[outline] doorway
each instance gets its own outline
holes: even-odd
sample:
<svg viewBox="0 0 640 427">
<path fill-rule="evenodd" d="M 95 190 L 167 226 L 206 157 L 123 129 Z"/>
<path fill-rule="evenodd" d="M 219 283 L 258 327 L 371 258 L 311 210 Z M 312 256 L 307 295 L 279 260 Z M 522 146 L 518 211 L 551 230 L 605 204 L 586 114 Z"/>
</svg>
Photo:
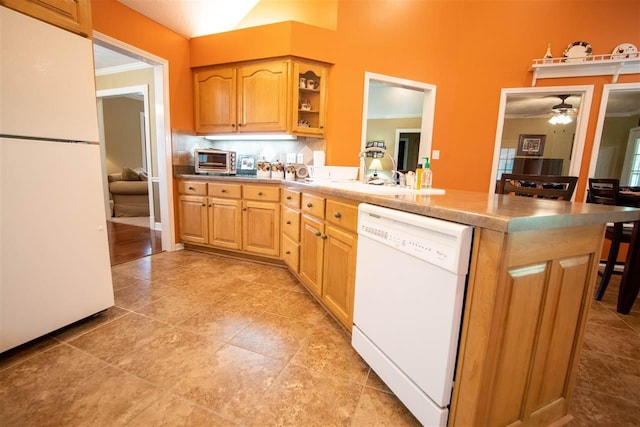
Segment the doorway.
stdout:
<svg viewBox="0 0 640 427">
<path fill-rule="evenodd" d="M 595 133 L 588 176 L 592 178 L 619 178 L 621 186 L 640 186 L 640 167 L 632 160 L 640 158 L 640 140 L 640 83 L 618 83 L 604 85 Z"/>
<path fill-rule="evenodd" d="M 396 156 L 397 170 L 404 173 L 407 171 L 416 169 L 419 162 L 420 139 L 421 133 L 421 129 L 396 129 Z"/>
<path fill-rule="evenodd" d="M 103 169 L 109 179 L 119 173 L 125 168 L 142 169 L 145 173 L 146 177 L 153 176 L 151 141 L 149 126 L 149 98 L 147 85 L 142 85 L 97 91 L 98 111 Z M 153 179 L 147 180 L 148 212 L 146 226 L 153 229 L 161 230 L 161 216 L 154 197 L 154 185 Z M 114 211 L 113 200 L 109 198 L 109 189 L 105 188 L 105 205 L 107 209 L 107 217 L 117 222 L 122 222 L 134 225 L 141 225 L 142 216 L 137 212 L 128 212 L 122 217 L 112 215 Z M 141 206 L 134 210 L 142 210 Z M 111 184 L 107 180 L 106 185 Z"/>
<path fill-rule="evenodd" d="M 161 234 L 162 250 L 171 251 L 179 249 L 183 246 L 176 243 L 174 222 L 172 180 L 173 180 L 171 144 L 170 140 L 169 81 L 168 76 L 169 68 L 167 60 L 156 56 L 103 34 L 94 31 L 94 44 L 135 59 L 152 67 L 154 84 L 147 89 L 148 103 L 153 103 L 153 108 L 148 108 L 147 111 L 154 111 L 153 115 L 147 117 L 146 126 L 146 134 L 150 139 L 146 156 L 147 166 L 149 170 L 148 178 L 149 182 L 149 196 L 154 202 L 154 216 L 159 217 L 159 221 L 154 220 L 154 228 L 160 228 Z M 102 171 L 107 171 L 104 163 Z"/>
<path fill-rule="evenodd" d="M 594 89 L 593 84 L 583 86 L 567 86 L 502 89 L 501 93 L 491 178 L 489 185 L 489 193 L 496 192 L 498 177 L 503 173 L 517 173 L 516 168 L 524 170 L 531 167 L 550 170 L 547 174 L 559 174 L 579 177 L 584 148 L 588 121 Z M 570 121 L 564 124 L 560 123 L 554 125 L 551 119 L 557 115 L 570 115 Z M 539 150 L 533 152 L 527 149 L 527 141 L 538 141 Z M 557 108 L 566 101 L 570 105 L 565 109 Z"/>
</svg>

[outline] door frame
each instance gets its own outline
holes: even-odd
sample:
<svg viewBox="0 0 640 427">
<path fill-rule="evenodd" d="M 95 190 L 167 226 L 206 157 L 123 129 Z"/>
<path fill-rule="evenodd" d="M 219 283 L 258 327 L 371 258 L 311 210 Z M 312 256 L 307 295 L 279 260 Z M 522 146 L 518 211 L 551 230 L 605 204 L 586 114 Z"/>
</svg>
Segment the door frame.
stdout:
<svg viewBox="0 0 640 427">
<path fill-rule="evenodd" d="M 595 132 L 588 173 L 588 177 L 592 178 L 594 177 L 601 143 L 607 106 L 611 92 L 627 91 L 631 90 L 636 91 L 640 90 L 640 83 L 634 83 L 623 83 L 607 84 L 603 85 L 603 89 Z M 588 185 L 585 189 L 585 201 L 588 190 Z"/>
<path fill-rule="evenodd" d="M 161 221 L 161 239 L 163 251 L 174 251 L 184 248 L 183 244 L 176 243 L 174 207 L 172 156 L 169 86 L 169 62 L 165 59 L 135 47 L 97 31 L 93 31 L 94 42 L 138 59 L 153 66 L 154 74 L 155 126 L 156 140 L 151 143 L 155 144 L 158 168 L 158 177 L 150 176 L 150 181 L 158 183 L 159 191 L 158 190 Z"/>
<path fill-rule="evenodd" d="M 140 115 L 141 135 L 141 150 L 144 154 L 143 159 L 143 166 L 151 177 L 151 144 L 149 128 L 149 102 L 148 85 L 131 86 L 100 90 L 96 91 L 98 103 L 98 119 L 100 127 L 100 146 L 101 160 L 103 171 L 103 175 L 106 175 L 106 137 L 104 133 L 103 99 L 106 98 L 130 95 L 137 95 L 142 93 L 143 97 L 143 111 Z M 149 208 L 150 214 L 150 228 L 156 229 L 155 214 L 155 207 L 153 191 L 153 179 L 148 179 Z M 108 182 L 104 181 L 106 207 L 109 203 Z M 161 231 L 161 222 L 158 227 Z M 108 213 L 107 217 L 111 216 Z"/>
<path fill-rule="evenodd" d="M 538 94 L 542 96 L 572 93 L 579 93 L 581 96 L 580 108 L 579 113 L 576 119 L 576 132 L 571 157 L 570 169 L 568 174 L 572 176 L 579 176 L 580 172 L 585 143 L 588 124 L 594 89 L 594 85 L 575 85 L 573 86 L 524 87 L 516 88 L 505 88 L 501 89 L 499 108 L 496 131 L 493 160 L 491 171 L 491 176 L 488 188 L 489 193 L 495 193 L 496 179 L 503 133 L 507 99 L 508 95 L 527 94 Z M 575 200 L 576 195 L 575 191 L 572 200 Z"/>
</svg>

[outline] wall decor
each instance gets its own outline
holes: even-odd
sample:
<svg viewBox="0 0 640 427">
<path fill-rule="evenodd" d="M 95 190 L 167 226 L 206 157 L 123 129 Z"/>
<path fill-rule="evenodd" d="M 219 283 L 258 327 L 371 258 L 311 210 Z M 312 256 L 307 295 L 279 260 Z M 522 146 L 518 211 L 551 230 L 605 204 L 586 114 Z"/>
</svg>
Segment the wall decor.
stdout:
<svg viewBox="0 0 640 427">
<path fill-rule="evenodd" d="M 386 150 L 386 145 L 385 147 L 384 141 L 370 141 L 366 143 L 366 148 L 376 147 L 379 148 Z M 374 152 L 367 152 L 365 157 L 381 158 L 385 155 L 381 152 L 372 151 Z"/>
<path fill-rule="evenodd" d="M 519 139 L 516 156 L 542 156 L 544 152 L 544 148 L 546 137 L 546 135 L 520 134 Z"/>
</svg>

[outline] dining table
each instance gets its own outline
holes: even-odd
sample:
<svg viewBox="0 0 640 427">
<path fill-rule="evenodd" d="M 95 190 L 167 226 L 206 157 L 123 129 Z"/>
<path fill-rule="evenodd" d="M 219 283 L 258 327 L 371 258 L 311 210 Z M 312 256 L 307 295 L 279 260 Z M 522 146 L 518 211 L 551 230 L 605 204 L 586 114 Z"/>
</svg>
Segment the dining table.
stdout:
<svg viewBox="0 0 640 427">
<path fill-rule="evenodd" d="M 620 284 L 617 306 L 617 312 L 624 314 L 629 314 L 638 296 L 640 289 L 640 221 L 634 222 L 626 260 L 625 267 Z M 623 206 L 640 208 L 640 187 L 621 187 L 617 199 L 617 205 Z"/>
</svg>

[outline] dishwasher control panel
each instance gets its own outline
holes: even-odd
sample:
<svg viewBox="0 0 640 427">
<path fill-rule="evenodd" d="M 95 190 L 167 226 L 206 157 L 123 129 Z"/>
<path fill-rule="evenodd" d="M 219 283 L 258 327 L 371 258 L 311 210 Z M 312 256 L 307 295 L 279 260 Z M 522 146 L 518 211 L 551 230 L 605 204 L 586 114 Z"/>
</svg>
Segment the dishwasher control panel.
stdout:
<svg viewBox="0 0 640 427">
<path fill-rule="evenodd" d="M 360 209 L 358 231 L 359 235 L 367 237 L 415 257 L 455 273 L 466 274 L 470 254 L 466 251 L 460 251 L 461 248 L 470 246 L 472 231 L 472 227 L 428 217 L 420 216 L 370 205 L 362 204 Z"/>
</svg>

